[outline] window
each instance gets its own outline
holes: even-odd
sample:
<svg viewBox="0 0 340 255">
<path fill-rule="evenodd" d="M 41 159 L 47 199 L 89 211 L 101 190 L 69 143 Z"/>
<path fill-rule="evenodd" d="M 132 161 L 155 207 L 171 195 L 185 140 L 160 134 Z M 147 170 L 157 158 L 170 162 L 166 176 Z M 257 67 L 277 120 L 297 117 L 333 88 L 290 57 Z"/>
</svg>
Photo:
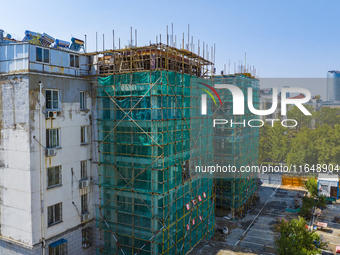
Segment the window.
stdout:
<svg viewBox="0 0 340 255">
<path fill-rule="evenodd" d="M 43 57 L 44 55 L 44 63 L 49 63 L 50 62 L 49 59 L 49 50 L 48 49 L 44 49 L 43 52 L 44 52 Z"/>
<path fill-rule="evenodd" d="M 89 227 L 82 230 L 82 246 L 84 249 L 89 248 L 92 244 L 92 228 Z"/>
<path fill-rule="evenodd" d="M 85 194 L 81 196 L 81 210 L 82 214 L 86 214 L 88 211 L 87 195 L 88 194 Z"/>
<path fill-rule="evenodd" d="M 48 182 L 47 188 L 51 188 L 62 184 L 61 166 L 55 166 L 57 167 L 52 167 L 47 169 L 47 184 Z"/>
<path fill-rule="evenodd" d="M 86 110 L 86 95 L 85 91 L 81 91 L 80 94 L 80 110 Z"/>
<path fill-rule="evenodd" d="M 46 109 L 57 110 L 59 109 L 59 91 L 57 90 L 46 90 Z"/>
<path fill-rule="evenodd" d="M 87 161 L 85 160 L 80 162 L 81 164 L 81 179 L 86 179 L 87 177 Z"/>
<path fill-rule="evenodd" d="M 49 53 L 50 55 L 49 49 L 45 49 L 38 47 L 36 49 L 36 62 L 50 63 L 49 58 Z"/>
<path fill-rule="evenodd" d="M 63 239 L 61 239 L 49 245 L 49 255 L 67 255 L 67 240 Z"/>
<path fill-rule="evenodd" d="M 55 148 L 60 147 L 60 129 L 46 129 L 46 148 Z"/>
<path fill-rule="evenodd" d="M 70 54 L 70 67 L 80 68 L 79 67 L 79 56 L 77 55 Z"/>
<path fill-rule="evenodd" d="M 87 140 L 86 142 L 86 126 L 82 126 L 81 129 L 81 144 L 86 144 Z"/>
<path fill-rule="evenodd" d="M 62 220 L 62 203 L 59 203 L 48 207 L 48 226 L 51 226 L 55 224 L 60 223 Z"/>
</svg>

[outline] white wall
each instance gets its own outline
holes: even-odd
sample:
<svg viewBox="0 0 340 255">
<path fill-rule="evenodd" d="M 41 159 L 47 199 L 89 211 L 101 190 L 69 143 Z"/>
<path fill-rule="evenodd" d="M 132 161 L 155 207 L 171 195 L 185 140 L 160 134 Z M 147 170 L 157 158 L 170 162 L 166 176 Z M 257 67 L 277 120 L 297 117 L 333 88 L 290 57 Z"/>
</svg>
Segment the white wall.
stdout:
<svg viewBox="0 0 340 255">
<path fill-rule="evenodd" d="M 81 190 L 79 189 L 80 171 L 80 161 L 87 160 L 87 169 L 88 177 L 90 177 L 91 168 L 91 163 L 89 160 L 91 157 L 91 130 L 90 119 L 91 111 L 80 111 L 80 105 L 79 98 L 80 92 L 89 87 L 89 82 L 68 78 L 50 78 L 40 77 L 38 76 L 31 79 L 31 93 L 38 95 L 38 91 L 37 80 L 41 80 L 43 85 L 43 99 L 45 94 L 45 89 L 52 88 L 59 89 L 59 93 L 61 105 L 61 111 L 56 119 L 47 119 L 43 113 L 42 118 L 42 145 L 46 147 L 46 128 L 60 128 L 61 148 L 57 150 L 57 155 L 52 157 L 45 157 L 45 152 L 42 163 L 44 187 L 44 238 L 48 239 L 80 224 L 81 220 L 79 213 L 81 213 L 81 200 L 80 195 L 84 193 L 88 193 L 88 201 L 89 211 L 91 210 L 92 198 L 90 187 Z M 39 109 L 31 110 L 31 156 L 33 172 L 32 189 L 33 215 L 33 243 L 40 242 L 41 232 L 40 217 L 41 213 L 40 192 L 40 173 L 40 168 L 39 155 L 40 145 L 32 137 L 34 136 L 39 137 Z M 47 167 L 62 165 L 62 185 L 51 189 L 47 189 Z M 49 227 L 48 226 L 48 206 L 62 202 L 62 212 L 63 222 Z M 88 145 L 81 145 L 80 126 L 87 126 L 87 137 Z M 91 103 L 90 92 L 87 92 L 87 108 L 91 109 Z M 42 107 L 45 114 L 45 98 Z M 33 103 L 30 108 L 34 108 Z M 94 213 L 89 216 L 93 217 Z M 76 204 L 76 208 L 72 203 Z"/>
<path fill-rule="evenodd" d="M 32 244 L 32 238 L 31 231 L 32 227 L 31 214 L 31 183 L 29 133 L 29 102 L 28 97 L 29 83 L 27 77 L 17 76 L 0 81 L 1 87 L 1 105 L 2 111 L 1 146 L 0 157 L 1 165 L 0 169 L 1 215 L 1 235 L 28 244 Z"/>
</svg>

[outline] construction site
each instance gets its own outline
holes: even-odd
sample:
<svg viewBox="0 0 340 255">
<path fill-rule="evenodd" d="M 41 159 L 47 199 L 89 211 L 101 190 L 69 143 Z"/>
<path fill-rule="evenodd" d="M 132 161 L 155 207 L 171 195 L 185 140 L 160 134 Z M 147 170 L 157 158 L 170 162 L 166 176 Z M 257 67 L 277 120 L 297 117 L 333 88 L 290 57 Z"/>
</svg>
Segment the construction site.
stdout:
<svg viewBox="0 0 340 255">
<path fill-rule="evenodd" d="M 109 50 L 85 54 L 91 57 L 89 69 L 96 94 L 98 139 L 100 204 L 97 209 L 96 224 L 100 231 L 102 245 L 99 254 L 186 254 L 203 239 L 209 240 L 215 233 L 215 206 L 221 216 L 231 213 L 233 217 L 242 217 L 256 198 L 257 180 L 250 174 L 215 178 L 208 173 L 195 173 L 195 166 L 208 166 L 214 164 L 242 166 L 257 163 L 258 132 L 241 126 L 229 128 L 213 128 L 213 118 L 240 118 L 232 115 L 232 94 L 227 90 L 221 91 L 222 106 L 213 103 L 214 97 L 208 99 L 207 115 L 202 114 L 201 99 L 207 87 L 225 83 L 236 85 L 246 94 L 248 86 L 254 88 L 253 99 L 255 108 L 258 104 L 258 79 L 249 73 L 215 76 L 213 62 L 208 60 L 208 48 L 202 56 L 193 52 L 183 48 L 184 43 L 183 37 L 182 49 L 160 43 L 142 47 L 130 46 L 123 49 Z M 248 110 L 245 116 L 247 120 L 255 118 Z M 210 59 L 214 59 L 213 48 Z"/>
<path fill-rule="evenodd" d="M 64 118 L 67 107 L 73 107 L 77 113 L 85 117 L 87 122 L 81 124 L 71 120 L 72 115 L 68 109 L 69 123 L 51 124 L 51 128 L 46 127 L 46 135 L 52 128 L 57 128 L 56 139 L 61 150 L 59 139 L 62 132 L 65 144 L 72 140 L 85 154 L 64 168 L 69 168 L 81 177 L 78 187 L 81 196 L 77 201 L 83 211 L 69 221 L 81 229 L 83 249 L 90 247 L 99 254 L 187 254 L 202 240 L 210 240 L 216 233 L 215 217 L 228 216 L 233 219 L 241 219 L 257 199 L 257 178 L 253 173 L 213 174 L 208 171 L 197 171 L 197 167 L 222 166 L 232 165 L 236 169 L 248 165 L 257 165 L 258 159 L 259 131 L 241 124 L 257 118 L 245 106 L 245 115 L 233 115 L 233 93 L 227 89 L 217 89 L 216 85 L 227 84 L 236 86 L 247 98 L 248 88 L 252 88 L 252 100 L 255 108 L 259 107 L 259 83 L 255 70 L 241 64 L 233 74 L 224 70 L 220 75 L 216 75 L 215 60 L 215 46 L 210 48 L 203 42 L 201 49 L 199 40 L 196 48 L 189 36 L 186 45 L 183 38 L 179 48 L 175 37 L 167 35 L 166 43 L 161 43 L 161 34 L 154 44 L 137 47 L 137 30 L 134 41 L 131 37 L 128 45 L 115 47 L 113 38 L 113 49 L 105 50 L 103 35 L 103 51 L 87 52 L 86 35 L 85 41 L 75 38 L 71 39 L 72 43 L 54 38 L 48 34 L 26 31 L 23 41 L 12 39 L 9 33 L 3 40 L 3 52 L 20 52 L 20 47 L 26 47 L 27 57 L 27 70 L 38 77 L 31 81 L 31 87 L 46 84 L 45 91 L 38 92 L 46 95 L 46 107 L 55 111 L 46 115 L 46 119 L 58 120 L 58 114 Z M 67 241 L 68 235 L 61 239 L 60 230 L 49 228 L 56 232 L 49 235 L 49 248 L 52 252 L 77 245 Z M 58 208 L 71 202 L 60 200 L 63 196 L 53 195 L 64 188 L 58 186 L 43 192 L 59 200 L 45 202 L 49 205 L 58 202 Z M 4 57 L 1 71 L 9 73 L 16 73 L 16 65 L 9 65 L 12 60 Z M 49 156 L 51 166 L 63 165 L 65 156 L 58 159 L 54 151 Z M 66 82 L 62 80 L 58 83 L 55 78 L 76 78 L 85 86 L 72 81 L 72 89 L 65 86 Z M 214 127 L 214 119 L 228 119 L 234 121 L 235 125 L 221 125 Z M 74 123 L 81 139 L 79 145 L 76 136 L 64 130 Z M 54 94 L 53 106 L 47 106 L 52 90 Z M 79 106 L 67 106 L 64 102 L 79 101 Z M 90 166 L 90 181 L 86 173 L 87 159 Z M 64 211 L 60 210 L 58 223 L 62 224 L 61 216 Z M 79 212 L 76 203 L 72 200 L 73 207 Z M 72 214 L 64 212 L 64 220 Z M 44 171 L 40 171 L 42 181 Z M 89 192 L 84 194 L 84 187 Z"/>
</svg>

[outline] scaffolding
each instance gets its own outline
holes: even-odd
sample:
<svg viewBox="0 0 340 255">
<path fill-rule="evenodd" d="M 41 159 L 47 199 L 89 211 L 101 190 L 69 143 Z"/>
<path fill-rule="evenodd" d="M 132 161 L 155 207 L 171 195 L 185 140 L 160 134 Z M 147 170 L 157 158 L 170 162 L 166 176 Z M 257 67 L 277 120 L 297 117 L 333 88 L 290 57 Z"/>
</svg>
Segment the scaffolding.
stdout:
<svg viewBox="0 0 340 255">
<path fill-rule="evenodd" d="M 88 65 L 92 76 L 107 76 L 112 74 L 138 72 L 146 70 L 163 70 L 192 75 L 198 77 L 208 77 L 210 76 L 213 63 L 209 61 L 197 54 L 185 49 L 178 49 L 162 43 L 150 44 L 149 46 L 137 47 L 127 47 L 123 49 L 113 50 L 108 50 L 100 52 L 87 53 L 86 56 L 93 56 L 93 61 Z"/>
<path fill-rule="evenodd" d="M 244 120 L 246 124 L 245 128 L 242 124 L 224 125 L 217 125 L 214 129 L 214 164 L 221 166 L 235 166 L 238 171 L 241 166 L 248 166 L 257 165 L 258 159 L 259 129 L 247 125 L 248 121 L 252 119 L 258 119 L 258 116 L 251 113 L 245 104 L 245 115 L 233 115 L 233 100 L 231 92 L 226 89 L 219 89 L 218 92 L 221 98 L 223 105 L 214 106 L 214 119 L 227 119 L 230 124 L 231 119 L 235 123 L 242 123 Z M 257 198 L 257 183 L 256 173 L 252 172 L 230 173 L 224 176 L 216 176 L 215 180 L 216 192 L 216 206 L 221 210 L 216 210 L 216 213 L 223 215 L 225 209 L 230 210 L 233 217 L 242 217 L 248 210 Z M 249 73 L 239 73 L 231 75 L 217 75 L 212 77 L 214 84 L 231 84 L 236 86 L 242 90 L 245 98 L 248 97 L 247 87 L 252 87 L 253 91 L 252 95 L 253 105 L 256 109 L 259 109 L 259 81 Z"/>
<path fill-rule="evenodd" d="M 100 249 L 99 254 L 186 254 L 203 238 L 210 239 L 214 234 L 215 193 L 213 179 L 203 174 L 197 175 L 193 174 L 196 165 L 209 165 L 213 160 L 213 140 L 212 115 L 202 117 L 200 103 L 202 82 L 211 85 L 211 81 L 203 78 L 208 75 L 210 62 L 191 52 L 159 44 L 154 45 L 90 54 L 92 61 L 89 69 L 94 77 L 98 76 L 96 92 L 99 160 L 99 177 L 100 203 L 97 213 L 97 225 L 101 230 L 104 246 Z"/>
</svg>

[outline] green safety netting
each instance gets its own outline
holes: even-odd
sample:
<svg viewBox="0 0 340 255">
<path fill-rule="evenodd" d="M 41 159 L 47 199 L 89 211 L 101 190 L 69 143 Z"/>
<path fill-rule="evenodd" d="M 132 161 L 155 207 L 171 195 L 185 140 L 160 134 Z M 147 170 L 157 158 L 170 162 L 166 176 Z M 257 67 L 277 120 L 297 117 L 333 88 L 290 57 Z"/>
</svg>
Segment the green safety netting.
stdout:
<svg viewBox="0 0 340 255">
<path fill-rule="evenodd" d="M 250 86 L 253 90 L 252 96 L 254 108 L 259 109 L 259 81 L 252 77 L 240 74 L 236 75 L 224 75 L 212 77 L 215 84 L 231 84 L 236 86 L 242 90 L 245 100 L 245 111 L 244 115 L 233 115 L 233 100 L 231 92 L 226 89 L 219 89 L 217 90 L 223 102 L 223 107 L 213 107 L 213 117 L 216 119 L 226 119 L 230 121 L 241 123 L 245 120 L 246 126 L 240 125 L 217 125 L 214 129 L 214 164 L 221 166 L 227 165 L 236 166 L 237 170 L 242 166 L 253 165 L 257 165 L 258 161 L 259 129 L 247 125 L 248 121 L 252 119 L 258 119 L 258 116 L 252 114 L 248 108 L 247 104 L 248 92 L 247 90 Z M 247 204 L 252 196 L 257 192 L 257 179 L 254 173 L 239 173 L 234 175 L 230 174 L 223 178 L 215 178 L 216 192 L 216 205 L 223 207 L 232 208 L 235 212 L 243 213 L 249 208 Z"/>
<path fill-rule="evenodd" d="M 103 232 L 104 247 L 99 251 L 103 254 L 179 254 L 185 254 L 203 238 L 211 238 L 214 233 L 214 203 L 213 180 L 202 175 L 193 175 L 192 171 L 196 165 L 209 165 L 213 160 L 213 135 L 211 106 L 207 116 L 202 116 L 200 103 L 202 82 L 212 85 L 210 81 L 185 74 L 165 71 L 147 71 L 124 74 L 118 74 L 98 79 L 97 93 L 98 135 L 100 161 L 99 168 L 100 207 L 97 212 L 97 225 Z"/>
</svg>

